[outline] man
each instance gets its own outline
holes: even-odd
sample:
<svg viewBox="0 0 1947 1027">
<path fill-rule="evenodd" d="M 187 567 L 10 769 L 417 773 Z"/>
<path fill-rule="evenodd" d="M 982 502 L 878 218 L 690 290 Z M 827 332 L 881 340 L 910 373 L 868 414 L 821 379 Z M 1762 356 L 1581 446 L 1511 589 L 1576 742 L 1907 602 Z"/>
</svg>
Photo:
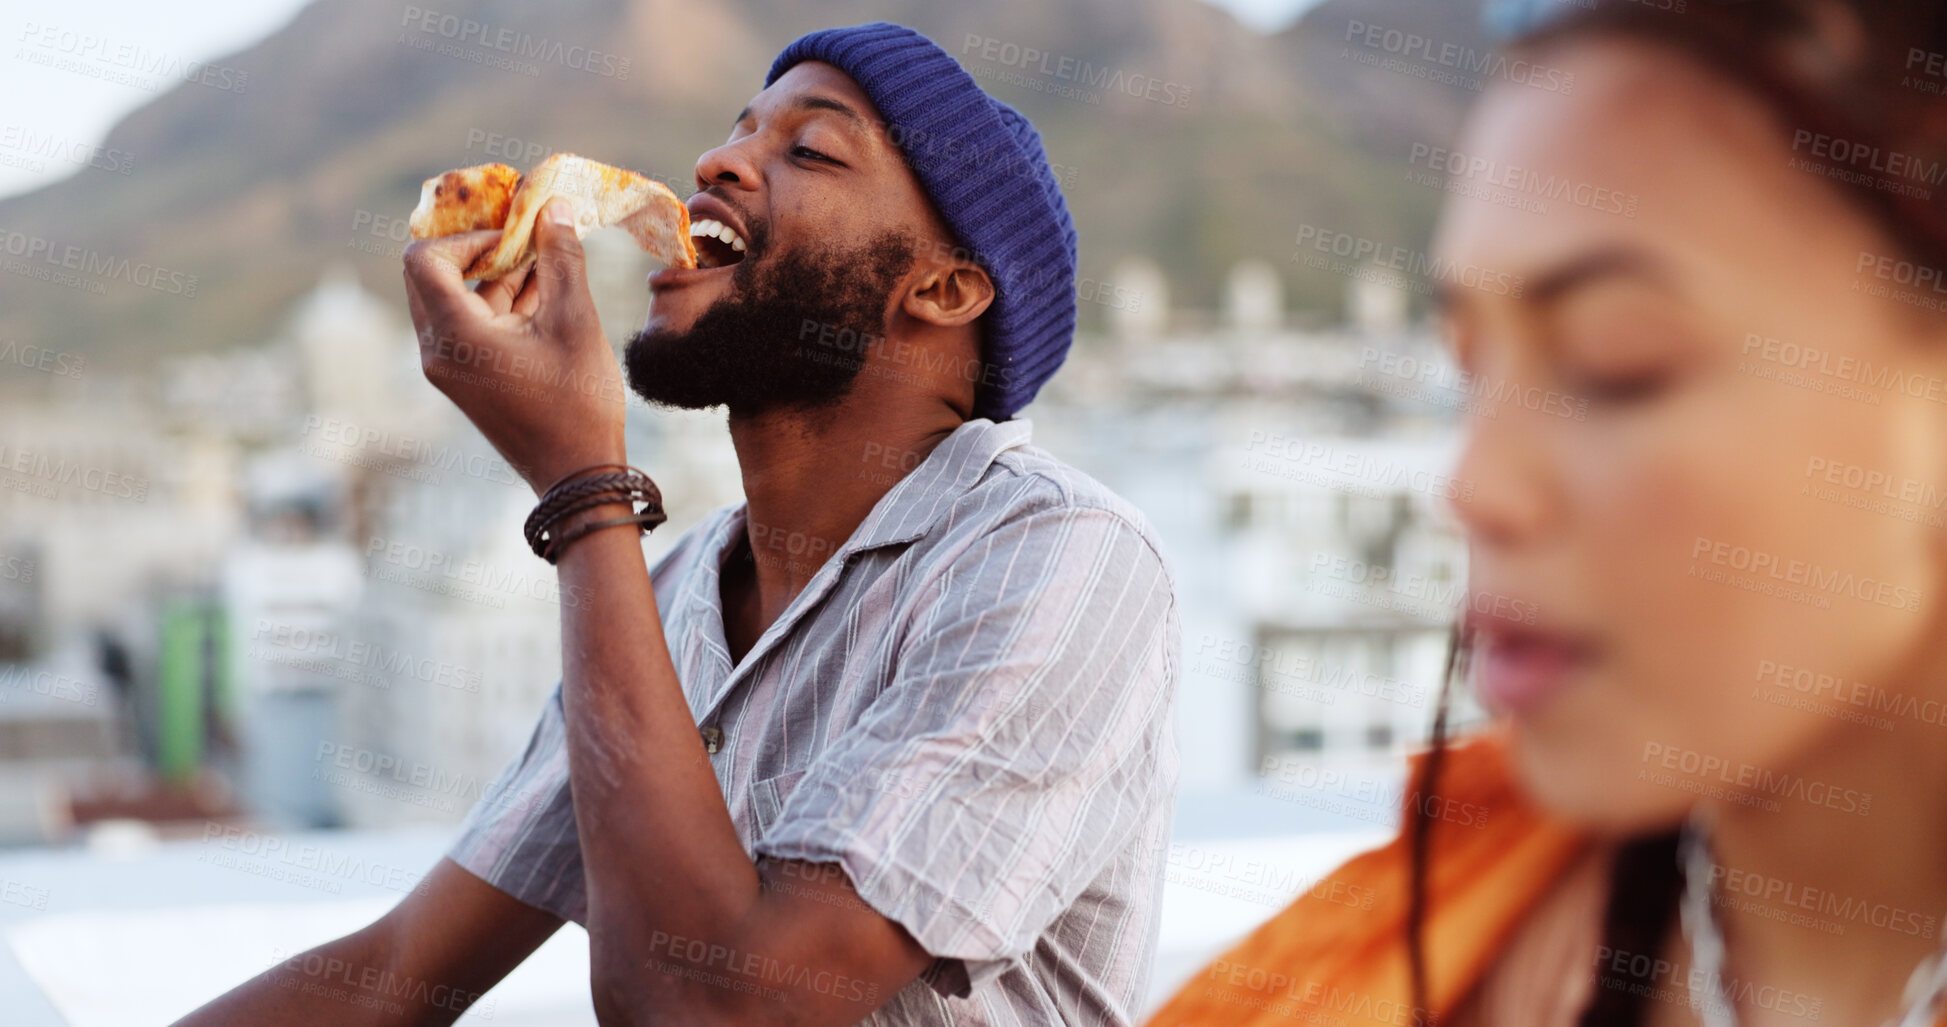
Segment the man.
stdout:
<svg viewBox="0 0 1947 1027">
<path fill-rule="evenodd" d="M 707 518 L 650 571 L 633 530 L 595 529 L 562 553 L 564 677 L 524 753 L 479 802 L 452 851 L 416 892 L 375 925 L 315 951 L 340 965 L 336 1000 L 305 992 L 315 959 L 295 958 L 192 1015 L 185 1023 L 446 1023 L 571 918 L 589 929 L 594 1005 L 604 1024 L 1126 1024 L 1137 1010 L 1153 953 L 1176 760 L 1169 720 L 1180 639 L 1164 564 L 1139 515 L 1096 483 L 1028 445 L 1028 425 L 1010 419 L 1062 362 L 1074 327 L 1075 233 L 1034 129 L 917 32 L 884 23 L 813 33 L 788 46 L 724 144 L 699 158 L 691 201 L 703 267 L 655 273 L 651 318 L 625 350 L 630 385 L 658 404 L 727 408 L 748 501 Z M 406 280 L 428 374 L 538 490 L 582 468 L 624 462 L 621 372 L 592 312 L 576 237 L 545 211 L 534 271 L 467 291 L 458 273 L 497 233 L 417 243 L 406 254 Z M 450 374 L 458 351 L 500 353 L 486 373 Z M 615 503 L 580 514 L 561 534 L 631 511 Z M 520 390 L 490 379 L 509 366 L 533 369 Z"/>
</svg>

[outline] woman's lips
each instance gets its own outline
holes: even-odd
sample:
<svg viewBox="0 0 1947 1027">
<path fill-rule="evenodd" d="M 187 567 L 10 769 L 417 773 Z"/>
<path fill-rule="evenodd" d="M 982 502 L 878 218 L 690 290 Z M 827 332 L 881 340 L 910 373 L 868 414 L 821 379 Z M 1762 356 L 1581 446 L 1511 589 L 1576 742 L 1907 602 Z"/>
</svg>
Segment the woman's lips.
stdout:
<svg viewBox="0 0 1947 1027">
<path fill-rule="evenodd" d="M 1478 636 L 1483 648 L 1476 658 L 1476 684 L 1482 701 L 1495 712 L 1518 716 L 1531 712 L 1558 691 L 1590 663 L 1590 650 L 1586 645 L 1558 636 L 1535 632 L 1505 630 L 1489 627 Z"/>
</svg>

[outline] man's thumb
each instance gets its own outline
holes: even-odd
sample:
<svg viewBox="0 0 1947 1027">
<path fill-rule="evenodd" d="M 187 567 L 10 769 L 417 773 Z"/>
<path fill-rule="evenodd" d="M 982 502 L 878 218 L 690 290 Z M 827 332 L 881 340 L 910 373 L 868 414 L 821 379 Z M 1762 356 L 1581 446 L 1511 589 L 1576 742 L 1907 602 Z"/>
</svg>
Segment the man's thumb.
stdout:
<svg viewBox="0 0 1947 1027">
<path fill-rule="evenodd" d="M 573 225 L 574 211 L 570 201 L 557 197 L 545 203 L 536 223 L 536 264 L 533 272 L 537 279 L 539 306 L 544 317 L 576 319 L 593 308 L 586 280 L 584 251 Z"/>
</svg>

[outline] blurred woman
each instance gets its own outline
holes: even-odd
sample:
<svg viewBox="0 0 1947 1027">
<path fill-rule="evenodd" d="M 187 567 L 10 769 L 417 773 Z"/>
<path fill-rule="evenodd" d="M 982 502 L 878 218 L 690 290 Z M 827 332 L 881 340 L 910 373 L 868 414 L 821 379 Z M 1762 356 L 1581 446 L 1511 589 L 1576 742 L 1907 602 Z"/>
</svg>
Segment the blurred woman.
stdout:
<svg viewBox="0 0 1947 1027">
<path fill-rule="evenodd" d="M 1509 58 L 1560 73 L 1505 77 L 1486 91 L 1457 147 L 1478 187 L 1450 202 L 1435 247 L 1440 261 L 1517 277 L 1507 296 L 1451 282 L 1441 301 L 1453 356 L 1485 395 L 1563 394 L 1579 405 L 1577 419 L 1506 401 L 1472 421 L 1457 477 L 1475 486 L 1456 510 L 1470 541 L 1470 596 L 1449 678 L 1470 682 L 1495 721 L 1480 737 L 1436 742 L 1417 764 L 1400 839 L 1337 870 L 1330 884 L 1373 889 L 1372 909 L 1351 908 L 1319 886 L 1195 978 L 1152 1021 L 1157 1026 L 1242 1023 L 1580 1025 L 1938 1024 L 1943 1018 L 1942 914 L 1947 908 L 1947 273 L 1947 11 L 1935 0 L 1590 0 L 1520 4 Z"/>
</svg>

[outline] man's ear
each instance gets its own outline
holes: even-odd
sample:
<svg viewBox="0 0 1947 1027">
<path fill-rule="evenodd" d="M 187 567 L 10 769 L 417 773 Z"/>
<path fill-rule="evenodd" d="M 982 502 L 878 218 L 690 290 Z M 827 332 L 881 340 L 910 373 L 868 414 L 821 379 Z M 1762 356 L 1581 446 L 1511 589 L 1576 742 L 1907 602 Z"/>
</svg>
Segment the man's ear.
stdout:
<svg viewBox="0 0 1947 1027">
<path fill-rule="evenodd" d="M 925 323 L 942 327 L 953 327 L 971 323 L 990 306 L 996 291 L 985 270 L 974 264 L 962 262 L 927 264 L 919 276 L 913 280 L 904 294 L 902 309 L 905 314 Z"/>
</svg>

